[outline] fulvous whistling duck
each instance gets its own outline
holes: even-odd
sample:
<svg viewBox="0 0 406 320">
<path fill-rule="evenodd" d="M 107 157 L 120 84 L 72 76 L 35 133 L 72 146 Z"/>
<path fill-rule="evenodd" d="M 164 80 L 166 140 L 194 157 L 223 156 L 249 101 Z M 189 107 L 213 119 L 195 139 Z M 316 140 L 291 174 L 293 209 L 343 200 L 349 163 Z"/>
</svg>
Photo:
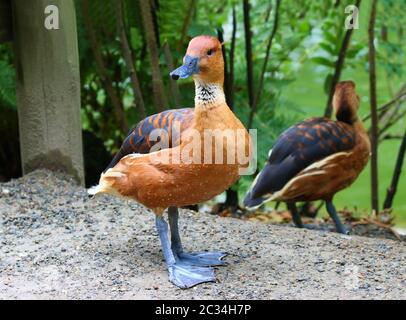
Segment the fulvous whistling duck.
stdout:
<svg viewBox="0 0 406 320">
<path fill-rule="evenodd" d="M 221 44 L 216 38 L 209 36 L 194 37 L 190 42 L 183 60 L 183 65 L 169 74 L 174 79 L 193 77 L 195 84 L 195 109 L 185 109 L 169 110 L 149 117 L 142 121 L 129 133 L 120 150 L 100 178 L 99 184 L 89 190 L 89 194 L 107 193 L 135 200 L 152 210 L 156 216 L 156 228 L 160 238 L 163 252 L 167 266 L 170 281 L 182 288 L 188 288 L 203 282 L 215 281 L 213 266 L 225 264 L 222 260 L 226 253 L 216 252 L 187 253 L 183 251 L 178 228 L 178 207 L 196 204 L 210 199 L 224 191 L 238 179 L 241 167 L 247 167 L 250 157 L 249 149 L 251 141 L 247 131 L 226 104 L 223 88 L 224 76 L 224 64 Z M 220 132 L 220 137 L 214 136 L 215 143 L 220 139 L 224 142 L 221 132 L 242 131 L 244 143 L 237 143 L 230 149 L 229 141 L 225 144 L 215 144 L 224 151 L 221 163 L 206 161 L 204 149 L 213 148 L 212 139 L 207 146 L 201 140 L 197 141 L 199 148 L 190 152 L 188 148 L 198 132 L 200 138 L 204 139 L 204 134 L 211 130 Z M 164 149 L 156 151 L 150 148 L 156 146 L 148 140 L 155 128 L 164 129 L 168 132 L 167 140 L 171 141 L 174 136 L 174 141 Z M 224 159 L 231 154 L 235 155 L 242 152 L 248 157 L 247 163 L 227 163 Z M 190 163 L 172 161 L 176 156 L 185 152 L 197 160 Z M 167 207 L 171 241 L 168 236 L 168 226 L 162 214 Z M 172 129 L 172 124 L 176 122 L 180 124 L 179 130 Z M 156 159 L 167 157 L 167 161 L 157 162 Z M 216 149 L 211 157 L 215 158 Z"/>
<path fill-rule="evenodd" d="M 294 202 L 322 200 L 326 201 L 326 208 L 334 222 L 338 232 L 347 234 L 347 230 L 340 221 L 332 201 L 333 197 L 336 193 L 352 184 L 366 165 L 370 156 L 370 140 L 360 118 L 358 117 L 357 112 L 360 102 L 355 90 L 355 84 L 351 81 L 343 81 L 336 85 L 333 103 L 336 121 L 326 118 L 310 118 L 295 125 L 283 132 L 270 152 L 265 166 L 254 181 L 244 200 L 244 205 L 249 209 L 253 209 L 268 201 L 283 201 L 287 203 L 295 225 L 299 227 L 304 227 Z"/>
</svg>

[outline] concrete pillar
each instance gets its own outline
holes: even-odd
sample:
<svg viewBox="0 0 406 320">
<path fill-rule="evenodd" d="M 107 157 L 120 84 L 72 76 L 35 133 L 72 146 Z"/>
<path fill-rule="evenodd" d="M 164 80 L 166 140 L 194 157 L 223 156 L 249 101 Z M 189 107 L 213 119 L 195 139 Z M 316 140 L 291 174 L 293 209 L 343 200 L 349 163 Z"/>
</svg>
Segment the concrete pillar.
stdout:
<svg viewBox="0 0 406 320">
<path fill-rule="evenodd" d="M 24 174 L 39 168 L 47 168 L 53 170 L 62 170 L 72 175 L 79 183 L 84 184 L 82 141 L 80 115 L 80 78 L 75 9 L 73 0 L 14 0 L 12 9 L 13 13 L 13 34 L 16 57 L 17 87 L 17 97 L 22 163 Z M 48 5 L 54 5 L 53 10 L 45 12 Z M 53 13 L 53 19 L 48 19 L 46 24 L 46 18 Z"/>
</svg>

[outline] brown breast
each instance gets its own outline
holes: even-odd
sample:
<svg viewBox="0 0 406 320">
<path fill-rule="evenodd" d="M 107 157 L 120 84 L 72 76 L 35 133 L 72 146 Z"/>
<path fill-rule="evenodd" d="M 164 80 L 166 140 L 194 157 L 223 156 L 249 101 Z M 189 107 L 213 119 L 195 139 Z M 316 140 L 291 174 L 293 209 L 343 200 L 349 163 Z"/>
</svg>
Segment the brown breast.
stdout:
<svg viewBox="0 0 406 320">
<path fill-rule="evenodd" d="M 122 159 L 116 167 L 119 170 L 127 172 L 125 180 L 121 179 L 115 183 L 115 187 L 121 195 L 132 198 L 150 208 L 165 208 L 171 206 L 184 206 L 206 201 L 223 192 L 239 178 L 239 169 L 241 165 L 236 161 L 232 163 L 227 163 L 229 153 L 246 152 L 249 146 L 250 140 L 248 133 L 240 122 L 227 107 L 213 110 L 201 121 L 191 126 L 190 130 L 182 136 L 181 144 L 177 147 L 160 151 L 155 154 L 150 154 L 139 157 L 128 156 Z M 206 148 L 212 149 L 212 164 L 205 164 L 205 144 L 203 140 L 207 129 L 213 130 L 217 129 L 220 134 L 225 130 L 231 131 L 244 130 L 244 144 L 238 142 L 230 150 L 226 138 L 223 142 L 223 154 L 221 164 L 215 164 L 214 140 L 219 138 L 214 139 L 212 144 L 206 145 Z M 198 149 L 200 153 L 200 163 L 175 163 L 172 159 L 179 154 L 193 155 L 188 159 L 193 159 Z M 158 163 L 153 159 L 158 155 L 162 157 L 168 157 L 170 163 Z M 193 148 L 196 142 L 197 137 L 193 134 L 193 130 L 200 134 L 200 148 Z"/>
</svg>

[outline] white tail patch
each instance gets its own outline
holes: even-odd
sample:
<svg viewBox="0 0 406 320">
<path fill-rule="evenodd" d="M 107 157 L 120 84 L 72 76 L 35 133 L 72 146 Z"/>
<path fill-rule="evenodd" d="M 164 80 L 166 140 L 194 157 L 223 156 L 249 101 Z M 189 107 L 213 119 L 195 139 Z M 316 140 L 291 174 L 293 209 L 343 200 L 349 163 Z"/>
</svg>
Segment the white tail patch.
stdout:
<svg viewBox="0 0 406 320">
<path fill-rule="evenodd" d="M 87 188 L 87 193 L 90 195 L 94 196 L 100 192 L 100 185 L 97 185 L 92 187 L 88 189 Z"/>
<path fill-rule="evenodd" d="M 124 177 L 126 175 L 123 172 L 119 171 L 114 171 L 113 168 L 111 168 L 107 170 L 105 174 L 103 174 L 101 178 L 109 177 L 120 178 Z"/>
<path fill-rule="evenodd" d="M 136 159 L 134 158 L 138 158 L 144 156 L 145 156 L 145 154 L 137 153 L 133 153 L 126 156 L 127 157 L 132 158 Z"/>
<path fill-rule="evenodd" d="M 123 197 L 116 189 L 109 184 L 104 181 L 101 182 L 101 183 L 88 189 L 87 191 L 89 195 L 95 196 L 102 193 L 105 193 L 120 197 Z"/>
<path fill-rule="evenodd" d="M 106 172 L 101 174 L 101 177 L 98 185 L 92 187 L 87 190 L 88 194 L 94 196 L 100 193 L 109 193 L 115 195 L 119 195 L 118 191 L 114 189 L 106 178 L 114 178 L 119 179 L 123 177 L 125 177 L 125 173 L 118 171 L 113 169 L 115 168 L 111 168 L 106 171 Z"/>
</svg>

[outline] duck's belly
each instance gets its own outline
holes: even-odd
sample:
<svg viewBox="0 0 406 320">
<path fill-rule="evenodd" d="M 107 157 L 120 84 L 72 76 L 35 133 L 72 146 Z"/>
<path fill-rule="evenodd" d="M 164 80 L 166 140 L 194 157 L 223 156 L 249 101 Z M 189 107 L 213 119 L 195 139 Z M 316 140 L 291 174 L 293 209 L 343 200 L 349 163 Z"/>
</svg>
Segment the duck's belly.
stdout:
<svg viewBox="0 0 406 320">
<path fill-rule="evenodd" d="M 273 200 L 282 201 L 304 201 L 329 200 L 339 191 L 351 185 L 356 179 L 368 161 L 369 156 L 361 157 L 357 157 L 351 152 L 340 152 L 315 163 L 306 168 L 288 182 L 283 189 L 275 193 L 272 197 Z"/>
<path fill-rule="evenodd" d="M 183 206 L 195 204 L 209 200 L 221 193 L 239 179 L 238 170 L 238 166 L 213 164 L 207 164 L 205 165 L 191 165 L 181 168 L 181 172 L 175 175 L 173 179 L 169 180 L 165 179 L 160 182 L 159 179 L 153 183 L 153 187 L 143 189 L 138 192 L 137 201 L 150 208 L 165 208 L 171 206 Z"/>
</svg>

